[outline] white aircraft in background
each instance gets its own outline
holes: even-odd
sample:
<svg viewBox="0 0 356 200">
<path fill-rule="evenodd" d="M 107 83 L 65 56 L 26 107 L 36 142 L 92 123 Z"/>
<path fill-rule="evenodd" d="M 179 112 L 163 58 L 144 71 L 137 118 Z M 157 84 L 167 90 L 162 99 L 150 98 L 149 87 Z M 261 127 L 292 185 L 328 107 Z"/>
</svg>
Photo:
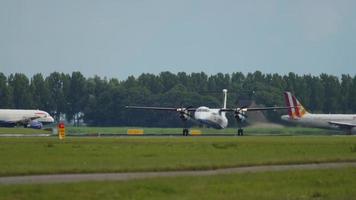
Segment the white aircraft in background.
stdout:
<svg viewBox="0 0 356 200">
<path fill-rule="evenodd" d="M 306 111 L 300 102 L 289 92 L 284 93 L 285 98 L 286 106 L 290 107 L 288 110 L 288 115 L 281 116 L 281 119 L 291 123 L 298 124 L 304 126 L 321 128 L 336 129 L 340 129 L 346 131 L 350 134 L 356 134 L 356 114 L 312 114 Z"/>
<path fill-rule="evenodd" d="M 41 129 L 45 123 L 46 124 L 53 123 L 54 121 L 53 117 L 50 116 L 47 112 L 40 110 L 34 110 L 14 109 L 0 109 L 0 126 L 5 127 L 13 127 L 19 125 L 30 128 Z"/>
<path fill-rule="evenodd" d="M 187 107 L 186 108 L 182 107 L 178 108 L 170 107 L 156 107 L 134 106 L 126 106 L 127 109 L 139 109 L 154 110 L 169 111 L 173 111 L 178 112 L 182 121 L 185 122 L 189 119 L 199 123 L 200 124 L 217 129 L 225 129 L 228 125 L 228 120 L 226 116 L 226 112 L 234 112 L 234 115 L 238 123 L 239 124 L 247 118 L 246 112 L 251 111 L 275 110 L 280 109 L 286 109 L 289 107 L 275 107 L 253 108 L 249 107 L 233 108 L 226 108 L 227 96 L 227 91 L 225 88 L 223 91 L 224 97 L 223 108 L 210 108 L 203 106 L 197 108 Z M 186 136 L 189 134 L 189 129 L 185 127 L 183 130 L 183 135 Z M 238 129 L 237 135 L 243 135 L 243 130 L 241 126 Z"/>
</svg>

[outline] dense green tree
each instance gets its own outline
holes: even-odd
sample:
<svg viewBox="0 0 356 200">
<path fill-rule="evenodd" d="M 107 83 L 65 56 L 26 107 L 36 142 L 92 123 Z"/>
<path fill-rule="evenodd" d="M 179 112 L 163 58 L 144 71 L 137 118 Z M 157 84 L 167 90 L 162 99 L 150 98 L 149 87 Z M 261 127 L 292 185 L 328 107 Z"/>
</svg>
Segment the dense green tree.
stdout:
<svg viewBox="0 0 356 200">
<path fill-rule="evenodd" d="M 7 77 L 2 73 L 0 73 L 0 108 L 12 108 L 12 98 L 10 88 L 8 85 L 7 81 Z"/>
<path fill-rule="evenodd" d="M 157 94 L 163 91 L 163 87 L 164 88 L 159 78 L 159 77 L 156 76 L 152 74 L 141 74 L 138 78 L 138 84 L 142 86 L 143 87 L 145 87 L 150 90 L 153 94 Z"/>
<path fill-rule="evenodd" d="M 172 88 L 177 84 L 178 84 L 178 79 L 176 75 L 170 72 L 166 71 L 167 72 L 161 72 L 159 76 L 161 84 L 162 84 L 163 88 L 163 92 L 167 92 L 168 91 Z"/>
<path fill-rule="evenodd" d="M 325 101 L 324 102 L 324 108 L 323 112 L 326 113 L 336 113 L 340 111 L 340 105 L 341 100 L 340 99 L 342 95 L 341 92 L 340 88 L 340 84 L 338 78 L 335 76 L 325 74 L 321 74 L 320 77 L 322 83 L 324 87 L 324 93 L 325 91 L 324 97 Z"/>
<path fill-rule="evenodd" d="M 342 112 L 347 113 L 352 113 L 352 106 L 351 108 L 352 103 L 352 99 L 351 94 L 352 96 L 352 90 L 356 90 L 353 87 L 353 81 L 351 76 L 349 75 L 342 75 L 341 80 L 341 92 L 340 101 L 340 105 Z"/>
<path fill-rule="evenodd" d="M 67 101 L 69 105 L 66 115 L 68 120 L 70 120 L 74 119 L 74 124 L 76 125 L 78 124 L 80 119 L 81 119 L 81 114 L 85 107 L 86 102 L 88 98 L 87 92 L 86 89 L 86 80 L 84 76 L 79 72 L 73 72 L 71 77 L 70 78 L 69 89 L 68 94 Z"/>
<path fill-rule="evenodd" d="M 62 120 L 61 118 L 61 114 L 65 114 L 67 104 L 68 104 L 66 96 L 65 98 L 64 90 L 64 86 L 66 81 L 64 79 L 65 76 L 62 74 L 57 72 L 53 72 L 46 78 L 45 82 L 47 83 L 49 90 L 49 97 L 50 95 L 49 102 L 49 109 L 48 111 L 54 116 L 57 121 Z"/>
<path fill-rule="evenodd" d="M 322 113 L 322 111 L 324 107 L 325 97 L 324 99 L 325 94 L 325 90 L 323 85 L 319 77 L 312 77 L 308 78 L 307 76 L 307 84 L 309 87 L 311 92 L 310 93 L 310 98 L 309 96 L 310 101 L 309 104 L 305 104 L 303 101 L 303 105 L 306 106 L 306 109 L 311 112 L 320 113 Z"/>
<path fill-rule="evenodd" d="M 188 74 L 182 71 L 176 74 L 169 72 L 163 72 L 157 75 L 151 74 L 142 74 L 138 77 L 130 76 L 126 80 L 120 81 L 114 78 L 109 80 L 97 76 L 86 78 L 79 72 L 68 74 L 55 72 L 44 78 L 41 74 L 35 74 L 30 80 L 23 74 L 12 74 L 7 77 L 0 72 L 0 108 L 22 108 L 26 109 L 35 108 L 43 109 L 49 112 L 58 120 L 64 120 L 64 117 L 76 124 L 82 119 L 89 125 L 106 126 L 160 126 L 164 127 L 181 126 L 178 114 L 174 112 L 141 111 L 124 109 L 125 105 L 159 106 L 174 107 L 200 106 L 204 105 L 210 107 L 221 107 L 223 100 L 222 89 L 228 89 L 228 106 L 233 107 L 247 105 L 253 101 L 258 104 L 262 104 L 266 106 L 284 105 L 283 91 L 292 91 L 309 111 L 319 113 L 356 113 L 356 76 L 344 75 L 340 77 L 324 74 L 319 76 L 303 75 L 292 73 L 283 76 L 276 74 L 267 74 L 257 71 L 246 75 L 240 72 L 229 74 L 220 73 L 213 75 L 208 75 L 203 72 Z M 266 112 L 268 119 L 279 122 L 281 112 Z M 236 125 L 233 115 L 229 113 L 228 117 L 231 125 Z"/>
<path fill-rule="evenodd" d="M 208 76 L 203 72 L 199 73 L 192 73 L 190 77 L 189 85 L 186 86 L 191 89 L 191 91 L 203 92 L 207 92 L 208 90 L 208 83 L 207 85 Z"/>
<path fill-rule="evenodd" d="M 349 95 L 350 101 L 350 105 L 348 106 L 350 106 L 353 113 L 356 113 L 356 74 L 353 78 L 353 82 L 352 86 L 353 85 L 349 92 L 350 92 L 350 97 Z"/>
<path fill-rule="evenodd" d="M 34 108 L 33 103 L 32 96 L 29 83 L 30 83 L 29 80 L 24 74 L 20 73 L 16 73 L 15 75 L 11 74 L 8 80 L 8 85 L 12 88 L 12 92 L 14 108 L 19 109 L 23 109 Z"/>
<path fill-rule="evenodd" d="M 33 104 L 35 108 L 46 110 L 50 110 L 50 102 L 52 102 L 50 99 L 50 93 L 49 88 L 47 84 L 48 84 L 43 77 L 42 74 L 36 74 L 32 77 L 30 86 L 33 96 Z"/>
</svg>

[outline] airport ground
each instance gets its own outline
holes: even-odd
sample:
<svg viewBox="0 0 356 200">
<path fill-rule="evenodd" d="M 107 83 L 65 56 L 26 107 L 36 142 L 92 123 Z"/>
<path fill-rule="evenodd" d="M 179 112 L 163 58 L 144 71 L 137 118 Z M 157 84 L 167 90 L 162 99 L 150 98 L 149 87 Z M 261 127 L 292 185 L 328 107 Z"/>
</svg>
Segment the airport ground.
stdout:
<svg viewBox="0 0 356 200">
<path fill-rule="evenodd" d="M 145 135 L 182 135 L 182 128 L 162 128 L 140 127 L 80 127 L 66 126 L 66 135 L 76 136 L 89 135 L 87 136 L 116 135 L 114 134 L 122 135 L 126 135 L 128 129 L 142 129 Z M 339 131 L 318 129 L 319 128 L 288 127 L 266 124 L 259 124 L 261 125 L 256 125 L 245 128 L 245 135 L 293 135 L 297 136 L 304 135 L 343 135 L 344 133 Z M 23 134 L 27 135 L 36 134 L 57 134 L 57 131 L 52 132 L 47 130 L 43 130 L 24 128 L 0 128 L 0 136 L 6 134 Z M 237 133 L 237 128 L 228 128 L 220 130 L 213 129 L 209 128 L 204 128 L 194 127 L 191 129 L 201 130 L 203 136 L 206 135 L 215 135 L 232 136 Z"/>
<path fill-rule="evenodd" d="M 94 172 L 150 172 L 151 171 L 213 170 L 232 167 L 304 164 L 303 163 L 356 163 L 356 137 L 310 132 L 305 134 L 291 133 L 275 133 L 275 130 L 269 133 L 253 133 L 246 130 L 247 137 L 233 137 L 233 133 L 226 137 L 68 137 L 64 141 L 60 141 L 56 137 L 20 137 L 19 138 L 0 137 L 0 176 L 34 175 L 34 174 L 94 173 Z M 160 177 L 141 180 L 80 182 L 80 183 L 0 185 L 0 199 L 59 199 L 59 198 L 71 198 L 71 199 L 356 199 L 356 167 L 341 167 L 332 169 L 294 169 L 284 171 L 233 173 L 226 175 Z M 277 136 L 265 136 L 272 133 Z M 0 132 L 8 132 L 4 128 Z"/>
</svg>

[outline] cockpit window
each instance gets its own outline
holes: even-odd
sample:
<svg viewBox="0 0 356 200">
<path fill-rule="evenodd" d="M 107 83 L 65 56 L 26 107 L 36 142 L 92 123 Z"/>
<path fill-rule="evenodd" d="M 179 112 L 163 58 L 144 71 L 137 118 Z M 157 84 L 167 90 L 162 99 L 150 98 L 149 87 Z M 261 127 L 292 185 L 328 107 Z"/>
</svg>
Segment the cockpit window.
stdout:
<svg viewBox="0 0 356 200">
<path fill-rule="evenodd" d="M 203 108 L 201 108 L 196 111 L 198 112 L 209 112 L 209 109 Z"/>
</svg>

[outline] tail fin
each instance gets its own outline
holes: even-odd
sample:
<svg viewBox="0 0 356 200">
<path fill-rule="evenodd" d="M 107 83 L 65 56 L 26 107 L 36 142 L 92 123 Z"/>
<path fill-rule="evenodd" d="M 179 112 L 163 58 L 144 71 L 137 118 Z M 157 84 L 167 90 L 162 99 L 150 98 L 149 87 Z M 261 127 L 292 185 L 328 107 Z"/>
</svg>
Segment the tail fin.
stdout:
<svg viewBox="0 0 356 200">
<path fill-rule="evenodd" d="M 227 103 L 227 89 L 223 89 L 224 97 L 224 99 L 223 108 L 226 109 Z"/>
<path fill-rule="evenodd" d="M 286 91 L 284 94 L 286 106 L 290 107 L 292 107 L 288 109 L 288 113 L 289 117 L 293 119 L 298 118 L 302 118 L 305 114 L 309 114 L 308 113 L 302 105 L 296 98 L 295 96 L 290 93 L 291 92 Z"/>
</svg>

